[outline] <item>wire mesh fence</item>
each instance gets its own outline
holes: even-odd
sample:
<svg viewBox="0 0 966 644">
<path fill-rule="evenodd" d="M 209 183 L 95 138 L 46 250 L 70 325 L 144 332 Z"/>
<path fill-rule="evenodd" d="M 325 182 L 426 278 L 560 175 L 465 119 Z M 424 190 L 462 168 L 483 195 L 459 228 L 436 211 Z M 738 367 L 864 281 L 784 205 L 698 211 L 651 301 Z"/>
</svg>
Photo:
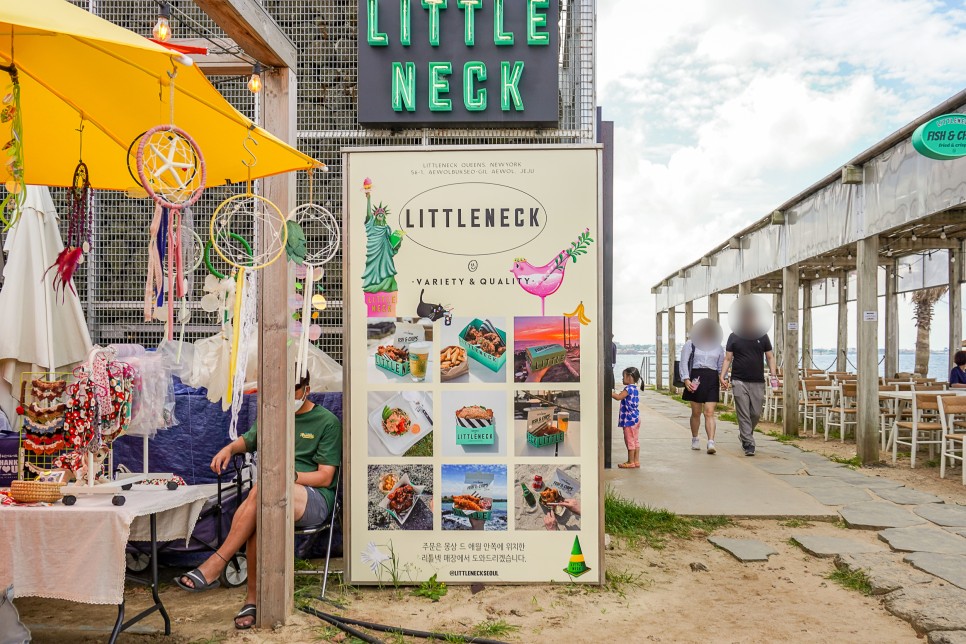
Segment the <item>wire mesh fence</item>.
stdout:
<svg viewBox="0 0 966 644">
<path fill-rule="evenodd" d="M 361 128 L 357 121 L 357 3 L 346 0 L 263 0 L 263 6 L 298 48 L 298 95 L 297 120 L 299 149 L 329 166 L 328 173 L 315 173 L 311 180 L 312 201 L 329 209 L 341 224 L 341 149 L 354 146 L 378 146 L 588 143 L 596 141 L 594 69 L 595 33 L 595 0 L 560 0 L 561 36 L 559 75 L 559 127 L 539 130 L 463 129 L 374 130 Z M 95 343 L 127 342 L 154 346 L 162 339 L 163 325 L 144 321 L 144 280 L 153 204 L 118 192 L 97 191 L 94 204 L 95 221 L 93 250 L 74 278 Z M 206 39 L 212 51 L 231 54 L 252 62 L 251 58 L 233 46 L 216 24 L 189 0 L 175 0 L 170 21 L 175 38 Z M 342 360 L 343 288 L 340 251 L 326 267 L 324 286 L 328 307 L 318 318 L 324 332 L 316 345 L 336 359 Z M 148 37 L 159 12 L 156 0 L 70 0 L 105 19 Z M 214 334 L 219 328 L 218 314 L 204 312 L 199 305 L 206 270 L 203 263 L 190 277 L 189 317 L 184 338 L 192 341 Z M 257 97 L 247 90 L 247 77 L 211 77 L 211 81 L 233 106 L 257 122 Z M 208 189 L 192 210 L 196 231 L 205 240 L 207 224 L 219 202 L 243 189 L 240 185 Z M 310 179 L 304 174 L 298 178 L 298 204 L 309 201 Z M 64 190 L 54 190 L 55 204 L 63 212 Z M 226 270 L 215 256 L 212 261 L 216 270 Z"/>
</svg>

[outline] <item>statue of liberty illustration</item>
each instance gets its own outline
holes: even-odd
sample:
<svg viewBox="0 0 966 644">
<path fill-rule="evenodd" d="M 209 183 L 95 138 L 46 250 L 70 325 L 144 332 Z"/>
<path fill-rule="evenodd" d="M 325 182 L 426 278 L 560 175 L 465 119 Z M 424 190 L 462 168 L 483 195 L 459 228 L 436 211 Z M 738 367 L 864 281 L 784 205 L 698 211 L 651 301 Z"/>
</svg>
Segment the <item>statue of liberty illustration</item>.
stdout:
<svg viewBox="0 0 966 644">
<path fill-rule="evenodd" d="M 399 251 L 404 234 L 401 230 L 391 231 L 386 219 L 390 213 L 389 208 L 381 203 L 374 207 L 371 202 L 372 181 L 367 177 L 363 184 L 363 190 L 366 194 L 367 210 L 365 225 L 367 239 L 365 268 L 362 277 L 369 318 L 396 318 L 396 307 L 398 295 L 397 272 L 393 258 Z"/>
</svg>

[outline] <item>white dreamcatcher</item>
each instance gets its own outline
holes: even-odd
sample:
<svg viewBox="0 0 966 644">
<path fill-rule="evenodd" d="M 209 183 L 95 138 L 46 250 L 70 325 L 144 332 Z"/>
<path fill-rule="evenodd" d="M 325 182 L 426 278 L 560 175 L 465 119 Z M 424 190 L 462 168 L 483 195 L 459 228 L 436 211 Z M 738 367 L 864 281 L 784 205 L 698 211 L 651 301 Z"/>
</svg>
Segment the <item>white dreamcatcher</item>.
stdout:
<svg viewBox="0 0 966 644">
<path fill-rule="evenodd" d="M 288 215 L 288 220 L 297 224 L 305 241 L 305 253 L 303 263 L 295 275 L 299 276 L 304 267 L 304 282 L 301 301 L 296 294 L 294 302 L 296 307 L 301 306 L 301 322 L 293 327 L 293 335 L 297 335 L 299 342 L 296 361 L 296 372 L 299 378 L 304 377 L 308 371 L 309 343 L 318 340 L 321 335 L 321 326 L 311 322 L 327 308 L 326 297 L 321 293 L 316 293 L 316 283 L 321 283 L 324 276 L 324 265 L 334 258 L 341 246 L 341 232 L 338 222 L 329 210 L 314 202 L 313 193 L 312 171 L 309 169 L 309 197 L 308 202 L 297 207 Z"/>
</svg>

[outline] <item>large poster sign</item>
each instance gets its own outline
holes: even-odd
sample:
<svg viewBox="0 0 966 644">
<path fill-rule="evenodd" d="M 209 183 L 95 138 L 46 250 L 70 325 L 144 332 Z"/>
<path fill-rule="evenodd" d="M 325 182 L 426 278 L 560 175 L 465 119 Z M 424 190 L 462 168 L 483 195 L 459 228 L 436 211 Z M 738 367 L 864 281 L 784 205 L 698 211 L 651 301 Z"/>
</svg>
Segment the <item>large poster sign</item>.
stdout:
<svg viewBox="0 0 966 644">
<path fill-rule="evenodd" d="M 358 14 L 358 119 L 361 124 L 378 127 L 454 126 L 459 125 L 554 126 L 558 123 L 559 1 L 545 0 L 360 0 Z"/>
<path fill-rule="evenodd" d="M 435 576 L 445 582 L 599 582 L 602 578 L 601 472 L 602 404 L 600 316 L 599 179 L 600 150 L 596 147 L 349 149 L 344 152 L 346 343 L 347 564 L 351 583 L 417 582 Z"/>
</svg>

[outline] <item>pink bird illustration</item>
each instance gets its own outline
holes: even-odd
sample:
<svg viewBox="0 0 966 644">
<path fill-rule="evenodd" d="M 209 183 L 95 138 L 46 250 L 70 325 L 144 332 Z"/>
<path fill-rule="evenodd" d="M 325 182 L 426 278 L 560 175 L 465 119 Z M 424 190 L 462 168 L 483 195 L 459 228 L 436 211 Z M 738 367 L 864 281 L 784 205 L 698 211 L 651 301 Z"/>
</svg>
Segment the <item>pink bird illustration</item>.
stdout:
<svg viewBox="0 0 966 644">
<path fill-rule="evenodd" d="M 593 241 L 589 229 L 585 229 L 571 246 L 563 250 L 552 260 L 543 266 L 535 267 L 522 258 L 516 259 L 513 267 L 510 271 L 517 279 L 521 287 L 527 292 L 541 298 L 541 315 L 545 315 L 545 298 L 557 291 L 563 283 L 567 262 L 572 259 L 576 263 L 578 255 L 587 254 L 587 249 Z"/>
</svg>

